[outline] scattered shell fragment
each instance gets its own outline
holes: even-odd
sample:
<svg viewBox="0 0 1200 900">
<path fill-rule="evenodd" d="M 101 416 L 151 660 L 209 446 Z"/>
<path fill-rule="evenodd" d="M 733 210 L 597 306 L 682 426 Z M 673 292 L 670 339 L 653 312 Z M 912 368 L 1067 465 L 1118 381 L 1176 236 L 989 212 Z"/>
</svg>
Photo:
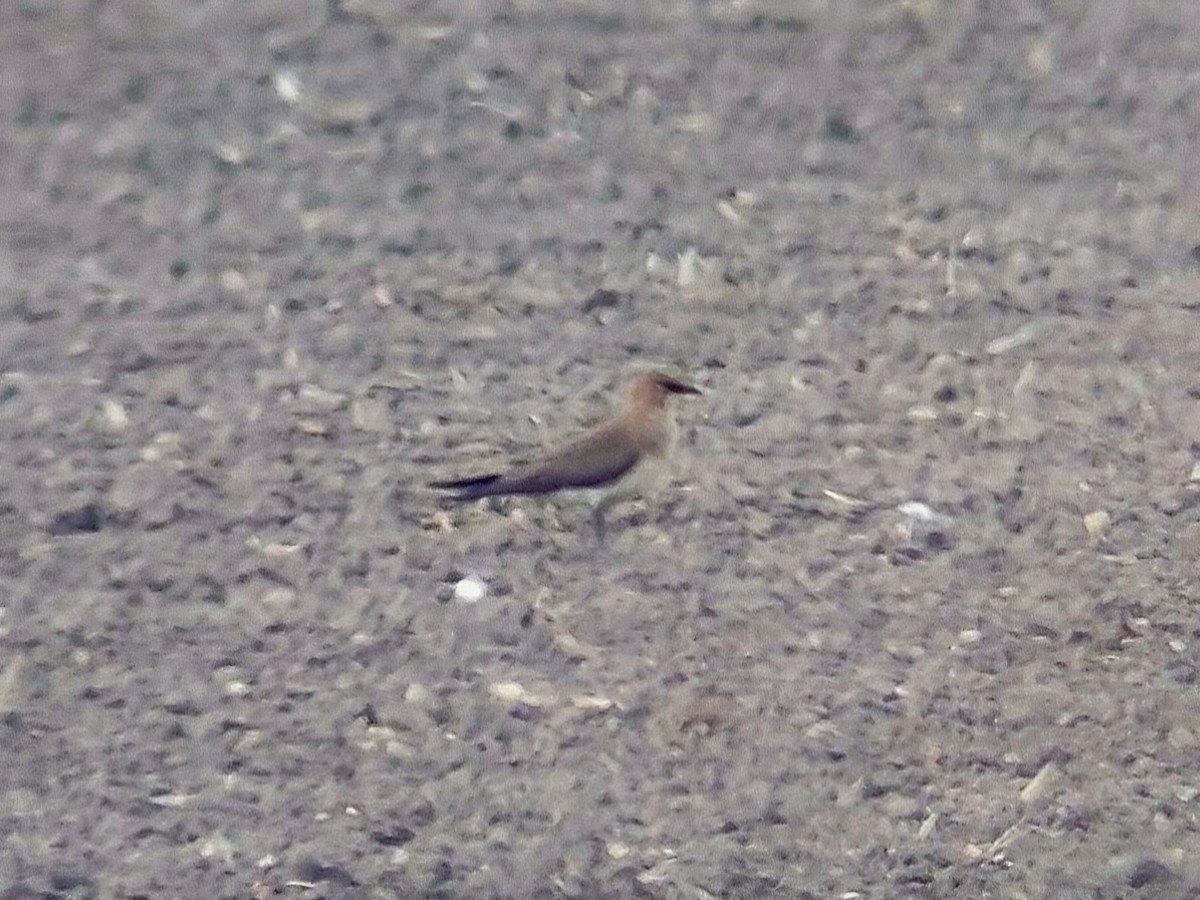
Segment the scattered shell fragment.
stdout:
<svg viewBox="0 0 1200 900">
<path fill-rule="evenodd" d="M 982 860 L 984 856 L 984 849 L 976 843 L 966 843 L 962 849 L 962 854 L 964 861 L 971 863 L 976 863 Z"/>
<path fill-rule="evenodd" d="M 112 433 L 123 431 L 129 424 L 130 419 L 123 405 L 117 400 L 109 398 L 103 401 L 101 412 L 103 428 Z"/>
<path fill-rule="evenodd" d="M 583 642 L 561 626 L 552 626 L 552 638 L 556 647 L 560 650 L 573 662 L 580 662 L 598 657 L 601 653 L 600 648 Z"/>
<path fill-rule="evenodd" d="M 330 429 L 328 424 L 317 419 L 309 418 L 298 420 L 297 427 L 299 431 L 310 436 L 324 437 L 329 435 Z"/>
<path fill-rule="evenodd" d="M 1174 794 L 1178 800 L 1185 803 L 1189 803 L 1197 798 L 1200 794 L 1200 789 L 1192 785 L 1182 785 L 1175 789 Z"/>
<path fill-rule="evenodd" d="M 535 707 L 545 706 L 547 702 L 546 698 L 532 694 L 519 682 L 511 681 L 509 682 L 496 682 L 489 685 L 488 692 L 492 697 L 504 703 L 512 705 L 522 704 L 526 706 Z"/>
<path fill-rule="evenodd" d="M 624 858 L 630 854 L 632 849 L 629 845 L 622 842 L 610 842 L 607 846 L 607 852 L 610 857 L 615 860 L 619 860 Z"/>
<path fill-rule="evenodd" d="M 988 355 L 995 356 L 1001 355 L 1019 347 L 1033 342 L 1037 335 L 1037 328 L 1032 324 L 1026 324 L 1012 333 L 996 338 L 987 344 L 985 351 Z"/>
<path fill-rule="evenodd" d="M 716 202 L 716 209 L 719 215 L 728 221 L 735 224 L 740 224 L 744 221 L 741 215 L 728 200 L 721 199 Z"/>
<path fill-rule="evenodd" d="M 19 701 L 19 690 L 24 663 L 24 656 L 15 656 L 0 672 L 0 713 L 9 713 L 16 709 Z"/>
<path fill-rule="evenodd" d="M 903 515 L 916 521 L 944 526 L 951 524 L 952 520 L 949 516 L 935 511 L 925 503 L 914 501 L 909 501 L 898 506 L 897 510 Z"/>
<path fill-rule="evenodd" d="M 305 548 L 303 544 L 287 542 L 264 542 L 260 544 L 256 544 L 257 548 L 262 555 L 274 561 L 284 560 L 293 558 Z"/>
<path fill-rule="evenodd" d="M 389 288 L 384 285 L 377 285 L 372 292 L 372 299 L 376 307 L 381 309 L 385 309 L 394 305 L 395 301 Z"/>
<path fill-rule="evenodd" d="M 917 838 L 923 841 L 928 839 L 935 829 L 938 819 L 938 813 L 930 812 L 922 822 L 917 833 Z"/>
<path fill-rule="evenodd" d="M 290 606 L 296 600 L 296 591 L 292 588 L 280 586 L 266 591 L 261 597 L 260 601 L 263 606 L 268 607 L 280 608 Z"/>
<path fill-rule="evenodd" d="M 421 527 L 425 530 L 435 530 L 444 534 L 448 534 L 454 532 L 454 525 L 448 513 L 442 510 L 438 510 L 424 517 L 420 521 Z"/>
<path fill-rule="evenodd" d="M 671 273 L 672 267 L 669 262 L 654 252 L 650 252 L 647 256 L 645 266 L 647 274 L 650 278 L 656 281 L 664 281 L 669 280 Z"/>
<path fill-rule="evenodd" d="M 914 406 L 908 410 L 907 415 L 910 421 L 919 422 L 930 422 L 938 420 L 938 412 L 930 407 L 923 406 Z"/>
<path fill-rule="evenodd" d="M 305 409 L 313 411 L 332 411 L 341 409 L 348 405 L 349 399 L 345 394 L 329 390 L 311 383 L 306 383 L 301 385 L 297 393 L 297 399 Z"/>
<path fill-rule="evenodd" d="M 849 496 L 829 489 L 823 489 L 822 494 L 834 502 L 846 507 L 853 509 L 863 508 L 870 505 L 867 501 Z"/>
<path fill-rule="evenodd" d="M 154 795 L 149 798 L 149 802 L 156 806 L 167 808 L 179 808 L 184 806 L 199 795 L 196 794 L 171 793 Z"/>
<path fill-rule="evenodd" d="M 616 702 L 608 698 L 595 696 L 577 696 L 572 698 L 571 703 L 577 709 L 587 712 L 605 712 L 617 706 Z"/>
<path fill-rule="evenodd" d="M 1052 787 L 1057 775 L 1057 766 L 1052 762 L 1047 762 L 1020 792 L 1019 797 L 1021 803 L 1026 806 L 1035 803 L 1044 796 Z"/>
<path fill-rule="evenodd" d="M 1083 517 L 1083 524 L 1089 536 L 1093 538 L 1097 538 L 1103 535 L 1107 531 L 1111 524 L 1111 515 L 1106 511 L 1102 510 L 1098 510 L 1087 514 Z"/>
<path fill-rule="evenodd" d="M 702 110 L 690 113 L 671 117 L 669 124 L 676 131 L 686 133 L 709 133 L 715 129 L 715 118 Z"/>
<path fill-rule="evenodd" d="M 677 279 L 678 286 L 685 289 L 691 287 L 698 281 L 700 276 L 699 255 L 695 246 L 689 245 L 685 251 L 679 256 Z"/>
</svg>

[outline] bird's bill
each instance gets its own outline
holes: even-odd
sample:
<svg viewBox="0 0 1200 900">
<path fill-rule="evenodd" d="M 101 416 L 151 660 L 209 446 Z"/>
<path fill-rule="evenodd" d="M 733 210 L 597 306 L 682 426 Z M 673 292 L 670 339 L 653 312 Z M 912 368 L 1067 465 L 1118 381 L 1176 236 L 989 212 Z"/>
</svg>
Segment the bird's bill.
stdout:
<svg viewBox="0 0 1200 900">
<path fill-rule="evenodd" d="M 653 373 L 654 381 L 662 388 L 670 393 L 696 395 L 701 394 L 700 389 L 692 384 L 687 383 L 668 375 L 661 373 Z"/>
</svg>

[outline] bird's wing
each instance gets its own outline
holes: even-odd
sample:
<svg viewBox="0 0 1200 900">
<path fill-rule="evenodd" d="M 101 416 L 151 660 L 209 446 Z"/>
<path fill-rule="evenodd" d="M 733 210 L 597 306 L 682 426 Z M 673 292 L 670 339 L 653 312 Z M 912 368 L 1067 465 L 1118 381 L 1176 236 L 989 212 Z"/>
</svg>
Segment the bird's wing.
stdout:
<svg viewBox="0 0 1200 900">
<path fill-rule="evenodd" d="M 600 488 L 613 484 L 637 465 L 641 450 L 618 423 L 611 423 L 586 434 L 574 442 L 531 462 L 515 466 L 507 471 L 456 480 L 433 482 L 431 488 L 457 491 L 456 500 L 473 500 L 491 496 L 513 494 L 544 494 L 566 489 Z"/>
<path fill-rule="evenodd" d="M 513 468 L 488 485 L 489 493 L 540 494 L 566 489 L 603 488 L 617 481 L 638 463 L 640 456 L 639 448 L 616 426 L 608 425 L 593 431 L 574 442 L 537 460 Z"/>
</svg>

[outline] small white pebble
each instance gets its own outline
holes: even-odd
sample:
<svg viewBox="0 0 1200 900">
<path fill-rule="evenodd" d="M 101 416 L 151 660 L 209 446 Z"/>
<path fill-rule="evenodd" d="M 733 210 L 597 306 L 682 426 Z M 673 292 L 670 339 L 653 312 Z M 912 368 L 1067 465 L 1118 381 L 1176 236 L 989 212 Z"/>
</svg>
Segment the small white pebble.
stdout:
<svg viewBox="0 0 1200 900">
<path fill-rule="evenodd" d="M 454 598 L 462 603 L 477 603 L 487 595 L 487 584 L 476 576 L 472 575 L 462 579 L 455 585 Z"/>
<path fill-rule="evenodd" d="M 630 846 L 622 842 L 610 842 L 607 847 L 608 854 L 612 859 L 617 860 L 622 859 L 630 854 L 631 850 Z"/>
<path fill-rule="evenodd" d="M 293 105 L 299 102 L 304 92 L 299 78 L 294 72 L 284 69 L 274 74 L 273 85 L 277 94 L 283 102 Z"/>
<path fill-rule="evenodd" d="M 102 408 L 102 413 L 105 427 L 112 432 L 117 432 L 126 428 L 129 424 L 129 417 L 124 407 L 119 401 L 110 398 L 103 401 Z"/>
<path fill-rule="evenodd" d="M 372 292 L 372 299 L 377 308 L 384 309 L 392 306 L 395 302 L 390 290 L 385 285 L 377 285 Z"/>
<path fill-rule="evenodd" d="M 975 644 L 980 642 L 982 638 L 982 632 L 977 629 L 965 629 L 959 633 L 958 638 L 964 644 Z"/>
<path fill-rule="evenodd" d="M 1173 652 L 1178 653 L 1183 653 L 1187 648 L 1187 642 L 1177 639 L 1173 639 L 1168 642 L 1168 645 Z"/>
<path fill-rule="evenodd" d="M 656 254 L 652 252 L 647 255 L 646 262 L 646 270 L 649 277 L 656 280 L 666 280 L 669 276 L 672 270 L 671 264 Z"/>
<path fill-rule="evenodd" d="M 902 504 L 897 508 L 900 513 L 910 518 L 926 522 L 934 521 L 938 515 L 927 505 L 923 503 L 915 501 L 910 501 Z"/>
<path fill-rule="evenodd" d="M 428 702 L 431 697 L 431 691 L 424 685 L 417 682 L 413 682 L 405 689 L 404 698 L 406 702 L 417 704 L 422 704 Z"/>
<path fill-rule="evenodd" d="M 228 294 L 236 294 L 238 295 L 246 293 L 248 286 L 245 276 L 238 270 L 231 268 L 227 268 L 221 272 L 218 278 L 218 284 L 221 290 Z"/>
<path fill-rule="evenodd" d="M 545 698 L 536 696 L 528 692 L 523 685 L 518 682 L 498 682 L 489 685 L 488 691 L 491 696 L 507 704 L 522 704 L 535 707 L 544 706 L 547 702 Z"/>
</svg>

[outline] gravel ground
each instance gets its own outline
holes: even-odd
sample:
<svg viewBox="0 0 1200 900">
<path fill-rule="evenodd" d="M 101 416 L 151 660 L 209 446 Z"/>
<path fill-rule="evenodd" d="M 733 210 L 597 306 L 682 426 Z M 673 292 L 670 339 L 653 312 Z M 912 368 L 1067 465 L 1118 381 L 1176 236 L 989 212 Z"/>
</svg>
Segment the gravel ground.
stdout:
<svg viewBox="0 0 1200 900">
<path fill-rule="evenodd" d="M 1191 0 L 895 0 L 506 2 L 16 0 L 0 5 L 0 572 L 0 898 L 1100 898 L 1200 896 L 1200 374 L 1200 22 Z M 707 392 L 682 406 L 683 441 L 672 484 L 650 504 L 620 506 L 600 548 L 578 507 L 529 501 L 449 506 L 423 485 L 543 443 L 599 417 L 629 369 L 648 360 L 685 366 Z M 454 592 L 464 577 L 486 586 L 476 603 Z"/>
</svg>

